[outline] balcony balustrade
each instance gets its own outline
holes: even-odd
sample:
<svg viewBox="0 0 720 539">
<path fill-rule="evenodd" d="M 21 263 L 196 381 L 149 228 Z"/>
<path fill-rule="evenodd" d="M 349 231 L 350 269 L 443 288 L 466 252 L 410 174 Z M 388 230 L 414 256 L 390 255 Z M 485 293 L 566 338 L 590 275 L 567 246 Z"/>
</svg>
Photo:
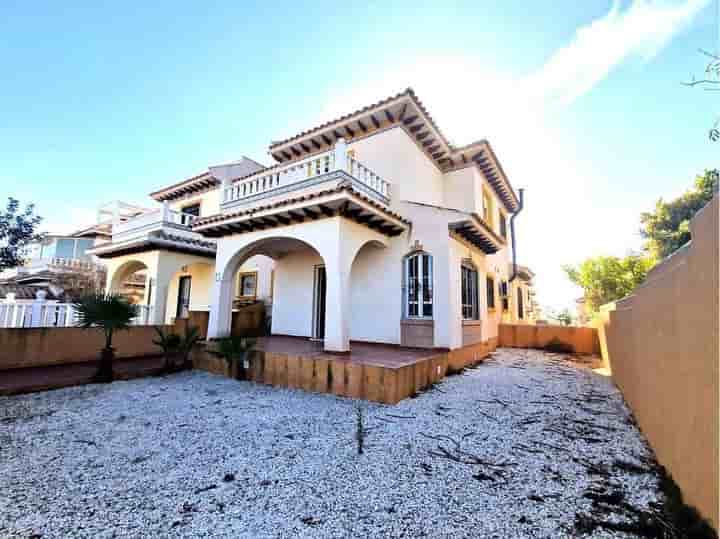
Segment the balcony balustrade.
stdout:
<svg viewBox="0 0 720 539">
<path fill-rule="evenodd" d="M 253 174 L 223 187 L 222 207 L 227 208 L 245 205 L 259 200 L 300 190 L 315 185 L 323 185 L 344 179 L 340 175 L 334 175 L 333 172 L 343 172 L 348 175 L 355 187 L 369 196 L 384 204 L 389 204 L 391 184 L 352 156 L 348 154 L 347 146 L 341 138 L 336 144 L 334 149 L 320 153 L 304 159 Z"/>
</svg>

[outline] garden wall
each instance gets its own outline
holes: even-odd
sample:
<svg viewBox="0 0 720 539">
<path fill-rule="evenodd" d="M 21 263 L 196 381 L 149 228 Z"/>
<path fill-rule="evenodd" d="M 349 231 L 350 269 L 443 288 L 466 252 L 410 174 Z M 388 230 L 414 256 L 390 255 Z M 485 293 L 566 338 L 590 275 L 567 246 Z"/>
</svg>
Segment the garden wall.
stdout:
<svg viewBox="0 0 720 539">
<path fill-rule="evenodd" d="M 719 203 L 717 194 L 710 203 L 693 218 L 690 225 L 692 241 L 653 269 L 643 284 L 634 290 L 631 296 L 603 308 L 600 319 L 603 359 L 610 367 L 614 381 L 621 390 L 639 425 L 655 452 L 659 461 L 669 472 L 682 490 L 686 503 L 694 506 L 718 529 L 718 436 L 718 388 L 719 368 L 718 309 L 718 281 Z"/>
<path fill-rule="evenodd" d="M 500 324 L 499 329 L 499 346 L 504 347 L 531 348 L 542 349 L 552 340 L 556 339 L 573 347 L 575 352 L 581 354 L 600 354 L 600 348 L 596 328 L 584 327 L 549 325 L 528 325 Z"/>
<path fill-rule="evenodd" d="M 97 361 L 100 349 L 104 347 L 104 333 L 99 329 L 85 329 L 73 327 L 59 327 L 55 328 L 16 328 L 0 329 L 0 370 L 74 363 Z M 125 358 L 160 354 L 160 349 L 152 342 L 156 334 L 153 326 L 133 326 L 129 330 L 116 332 L 113 339 L 113 344 L 118 358 Z"/>
</svg>

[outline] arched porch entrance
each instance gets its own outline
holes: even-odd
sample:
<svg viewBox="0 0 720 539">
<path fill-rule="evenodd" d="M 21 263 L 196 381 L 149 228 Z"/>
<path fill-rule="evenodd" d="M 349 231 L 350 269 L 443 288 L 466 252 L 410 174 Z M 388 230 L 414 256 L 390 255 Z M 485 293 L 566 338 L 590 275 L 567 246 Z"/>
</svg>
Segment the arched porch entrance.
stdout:
<svg viewBox="0 0 720 539">
<path fill-rule="evenodd" d="M 325 351 L 334 352 L 349 352 L 350 324 L 350 277 L 352 264 L 359 250 L 370 241 L 380 247 L 388 245 L 385 237 L 354 223 L 334 218 L 284 228 L 276 234 L 258 232 L 232 236 L 218 240 L 215 281 L 212 296 L 208 338 L 217 338 L 229 335 L 231 325 L 233 278 L 239 267 L 252 256 L 263 255 L 272 258 L 275 263 L 271 334 L 323 338 Z"/>
</svg>

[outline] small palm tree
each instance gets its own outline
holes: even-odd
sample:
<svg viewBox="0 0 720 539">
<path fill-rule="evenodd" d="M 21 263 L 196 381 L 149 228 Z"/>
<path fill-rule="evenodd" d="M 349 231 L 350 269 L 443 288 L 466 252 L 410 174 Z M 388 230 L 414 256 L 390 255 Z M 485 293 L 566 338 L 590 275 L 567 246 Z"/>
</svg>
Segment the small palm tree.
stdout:
<svg viewBox="0 0 720 539">
<path fill-rule="evenodd" d="M 136 315 L 136 307 L 128 302 L 125 298 L 117 294 L 91 293 L 80 298 L 74 305 L 77 316 L 77 326 L 84 328 L 102 328 L 105 338 L 105 346 L 101 351 L 98 371 L 95 378 L 96 382 L 108 383 L 113 381 L 113 369 L 114 349 L 112 345 L 113 334 L 117 331 L 129 329 L 132 320 Z"/>
<path fill-rule="evenodd" d="M 180 348 L 183 358 L 182 368 L 188 369 L 192 367 L 192 364 L 190 358 L 190 354 L 195 345 L 201 340 L 199 328 L 195 326 L 191 326 L 187 325 L 185 328 L 185 332 L 182 338 Z"/>
<path fill-rule="evenodd" d="M 168 374 L 177 369 L 177 357 L 181 354 L 182 350 L 183 339 L 176 333 L 169 331 L 165 331 L 161 326 L 155 326 L 154 328 L 158 336 L 155 340 L 154 338 L 152 342 L 163 350 L 163 374 Z"/>
<path fill-rule="evenodd" d="M 234 365 L 236 366 L 235 371 L 235 378 L 239 380 L 246 380 L 245 362 L 249 361 L 250 355 L 255 349 L 256 339 L 236 336 L 230 337 L 222 338 L 215 341 L 215 349 L 211 350 L 211 353 L 224 359 L 227 363 L 228 369 L 232 375 Z"/>
</svg>

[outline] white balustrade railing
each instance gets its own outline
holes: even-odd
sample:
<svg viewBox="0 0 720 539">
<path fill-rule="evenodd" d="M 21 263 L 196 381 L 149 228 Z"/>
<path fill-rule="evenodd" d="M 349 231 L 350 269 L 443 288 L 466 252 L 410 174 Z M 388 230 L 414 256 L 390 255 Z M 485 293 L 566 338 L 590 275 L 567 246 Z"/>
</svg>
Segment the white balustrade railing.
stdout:
<svg viewBox="0 0 720 539">
<path fill-rule="evenodd" d="M 268 171 L 261 171 L 231 184 L 223 188 L 223 204 L 244 200 L 262 194 L 270 195 L 275 191 L 333 171 L 345 171 L 365 186 L 389 200 L 390 195 L 390 183 L 382 178 L 350 155 L 347 150 L 347 146 L 341 138 L 336 144 L 335 148 L 289 164 L 285 166 L 280 165 Z"/>
<path fill-rule="evenodd" d="M 12 301 L 0 300 L 0 328 L 24 328 L 47 327 L 72 327 L 77 325 L 78 317 L 74 304 L 68 303 L 47 302 L 43 300 L 27 301 Z M 131 320 L 131 325 L 153 325 L 153 307 L 148 305 L 136 305 L 137 315 Z"/>
<path fill-rule="evenodd" d="M 150 212 L 144 213 L 126 221 L 113 224 L 113 240 L 126 239 L 136 233 L 141 232 L 148 232 L 153 230 L 160 229 L 165 225 L 169 224 L 183 227 L 189 229 L 196 217 L 193 215 L 170 209 L 166 202 L 162 207 Z"/>
<path fill-rule="evenodd" d="M 348 156 L 348 173 L 356 178 L 362 183 L 366 185 L 372 189 L 389 198 L 390 194 L 390 183 L 376 174 L 357 160 L 352 157 Z"/>
</svg>

